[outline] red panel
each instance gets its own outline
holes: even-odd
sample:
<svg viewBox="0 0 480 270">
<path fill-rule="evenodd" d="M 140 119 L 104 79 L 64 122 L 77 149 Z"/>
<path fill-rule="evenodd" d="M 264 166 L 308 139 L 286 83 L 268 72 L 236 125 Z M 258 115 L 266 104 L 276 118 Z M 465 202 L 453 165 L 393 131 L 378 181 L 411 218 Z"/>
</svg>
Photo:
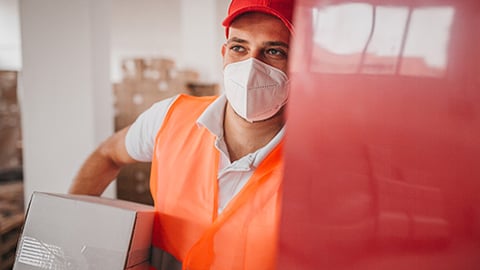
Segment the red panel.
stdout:
<svg viewBox="0 0 480 270">
<path fill-rule="evenodd" d="M 480 0 L 423 1 L 419 0 L 371 1 L 298 0 L 295 16 L 296 30 L 291 57 L 292 90 L 288 110 L 284 202 L 280 242 L 279 269 L 341 269 L 370 270 L 381 269 L 396 270 L 429 269 L 480 270 Z"/>
</svg>

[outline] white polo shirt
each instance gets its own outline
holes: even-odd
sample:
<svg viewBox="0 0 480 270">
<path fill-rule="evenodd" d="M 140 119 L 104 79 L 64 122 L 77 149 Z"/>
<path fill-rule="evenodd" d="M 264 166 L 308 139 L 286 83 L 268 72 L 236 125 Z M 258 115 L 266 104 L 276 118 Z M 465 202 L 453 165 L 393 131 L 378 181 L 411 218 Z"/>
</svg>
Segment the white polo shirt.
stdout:
<svg viewBox="0 0 480 270">
<path fill-rule="evenodd" d="M 284 126 L 279 132 L 266 146 L 231 163 L 223 134 L 223 122 L 226 103 L 227 101 L 225 96 L 221 95 L 211 104 L 207 108 L 197 120 L 197 124 L 206 127 L 212 134 L 216 136 L 215 146 L 220 152 L 220 156 L 217 176 L 219 183 L 219 193 L 218 212 L 221 212 L 232 198 L 241 190 L 260 163 L 276 146 L 284 135 Z M 147 162 L 151 162 L 153 153 L 156 136 L 164 120 L 166 114 L 172 103 L 178 96 L 173 97 L 156 103 L 137 118 L 128 131 L 125 142 L 127 151 L 131 157 L 138 161 Z"/>
</svg>

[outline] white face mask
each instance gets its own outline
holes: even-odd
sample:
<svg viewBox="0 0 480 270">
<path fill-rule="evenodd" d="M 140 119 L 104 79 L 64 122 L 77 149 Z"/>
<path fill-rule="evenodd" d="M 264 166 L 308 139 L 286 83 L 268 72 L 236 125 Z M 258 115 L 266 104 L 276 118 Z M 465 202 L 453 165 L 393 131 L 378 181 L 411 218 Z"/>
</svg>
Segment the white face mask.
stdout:
<svg viewBox="0 0 480 270">
<path fill-rule="evenodd" d="M 272 117 L 286 104 L 289 92 L 289 83 L 287 75 L 280 70 L 264 63 L 254 58 L 250 58 L 243 61 L 232 63 L 226 66 L 224 70 L 224 84 L 226 97 L 236 113 L 248 121 L 251 122 L 264 120 Z"/>
</svg>

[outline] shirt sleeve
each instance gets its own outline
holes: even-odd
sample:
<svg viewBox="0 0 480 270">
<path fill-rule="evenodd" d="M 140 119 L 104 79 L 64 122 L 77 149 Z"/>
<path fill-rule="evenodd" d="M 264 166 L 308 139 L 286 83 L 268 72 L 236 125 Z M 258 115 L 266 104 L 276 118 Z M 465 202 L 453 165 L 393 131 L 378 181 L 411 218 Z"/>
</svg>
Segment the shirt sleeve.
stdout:
<svg viewBox="0 0 480 270">
<path fill-rule="evenodd" d="M 179 95 L 165 99 L 154 104 L 140 115 L 130 127 L 126 134 L 125 143 L 126 149 L 129 155 L 134 159 L 141 162 L 148 162 L 152 161 L 154 145 L 156 136 L 165 119 L 166 114 L 172 103 L 177 97 Z"/>
</svg>

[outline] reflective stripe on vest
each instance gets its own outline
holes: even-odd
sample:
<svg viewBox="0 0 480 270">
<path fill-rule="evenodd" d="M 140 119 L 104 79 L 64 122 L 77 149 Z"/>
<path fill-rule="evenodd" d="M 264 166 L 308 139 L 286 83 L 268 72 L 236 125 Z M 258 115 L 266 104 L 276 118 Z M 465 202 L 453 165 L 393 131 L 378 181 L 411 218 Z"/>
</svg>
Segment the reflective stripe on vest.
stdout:
<svg viewBox="0 0 480 270">
<path fill-rule="evenodd" d="M 177 98 L 172 105 L 156 138 L 151 177 L 151 189 L 157 213 L 155 220 L 153 242 L 154 246 L 166 251 L 183 263 L 183 269 L 199 270 L 204 269 L 240 269 L 275 269 L 277 241 L 281 199 L 280 192 L 283 169 L 282 142 L 268 155 L 255 171 L 243 189 L 234 197 L 221 214 L 217 216 L 217 206 L 218 194 L 217 177 L 219 153 L 215 146 L 215 136 L 205 128 L 196 124 L 197 119 L 215 98 L 191 97 L 182 95 Z"/>
</svg>

